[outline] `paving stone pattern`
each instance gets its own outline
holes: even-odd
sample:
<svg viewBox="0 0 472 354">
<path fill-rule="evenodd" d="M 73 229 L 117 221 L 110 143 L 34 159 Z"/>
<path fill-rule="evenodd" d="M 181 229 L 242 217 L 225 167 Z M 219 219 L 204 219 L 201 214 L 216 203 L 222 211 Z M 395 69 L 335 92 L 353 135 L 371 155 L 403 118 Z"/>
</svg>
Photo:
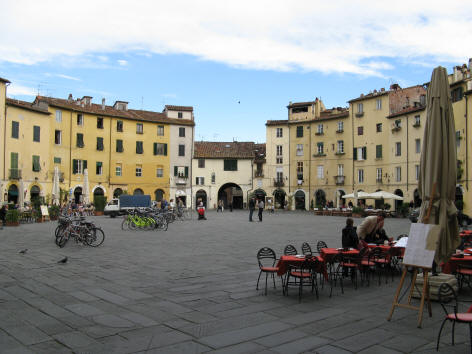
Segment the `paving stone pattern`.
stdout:
<svg viewBox="0 0 472 354">
<path fill-rule="evenodd" d="M 234 211 L 221 213 L 209 212 L 206 221 L 193 220 L 171 224 L 167 232 L 121 231 L 121 218 L 92 217 L 106 232 L 105 244 L 97 248 L 90 248 L 71 241 L 61 250 L 53 243 L 54 222 L 26 225 L 0 230 L 0 353 L 258 353 L 433 353 L 438 330 L 443 317 L 442 310 L 434 302 L 432 319 L 425 314 L 423 329 L 416 328 L 416 313 L 398 308 L 391 323 L 386 320 L 399 277 L 380 286 L 375 282 L 355 289 L 349 280 L 344 282 L 345 294 L 337 286 L 329 299 L 329 286 L 325 284 L 318 299 L 307 289 L 299 303 L 297 290 L 293 289 L 288 296 L 283 296 L 279 278 L 275 290 L 270 285 L 267 296 L 255 288 L 258 272 L 256 254 L 259 248 L 269 245 L 280 256 L 285 245 L 290 243 L 299 248 L 305 240 L 315 248 L 317 241 L 322 240 L 334 248 L 341 245 L 341 231 L 346 219 L 339 217 L 315 216 L 307 212 L 277 212 L 273 215 L 265 213 L 263 222 L 248 222 L 248 212 Z M 456 325 L 456 345 L 451 347 L 451 325 L 446 324 L 439 353 L 470 353 L 469 329 L 463 325 Z M 407 219 L 386 219 L 386 231 L 393 236 L 408 232 L 410 223 Z M 69 261 L 65 264 L 56 264 L 65 255 Z M 17 252 L 28 247 L 25 255 Z"/>
</svg>

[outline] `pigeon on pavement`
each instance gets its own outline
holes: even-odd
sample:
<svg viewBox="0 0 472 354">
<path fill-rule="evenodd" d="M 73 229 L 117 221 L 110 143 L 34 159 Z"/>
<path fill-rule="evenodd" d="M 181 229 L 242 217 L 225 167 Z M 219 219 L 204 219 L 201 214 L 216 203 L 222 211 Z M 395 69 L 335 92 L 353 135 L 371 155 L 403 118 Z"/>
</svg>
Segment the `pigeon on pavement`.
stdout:
<svg viewBox="0 0 472 354">
<path fill-rule="evenodd" d="M 20 250 L 19 252 L 20 254 L 24 254 L 29 250 L 27 249 L 22 249 L 24 250 Z"/>
<path fill-rule="evenodd" d="M 66 257 L 62 259 L 57 262 L 58 263 L 64 264 L 68 261 L 68 257 Z"/>
</svg>

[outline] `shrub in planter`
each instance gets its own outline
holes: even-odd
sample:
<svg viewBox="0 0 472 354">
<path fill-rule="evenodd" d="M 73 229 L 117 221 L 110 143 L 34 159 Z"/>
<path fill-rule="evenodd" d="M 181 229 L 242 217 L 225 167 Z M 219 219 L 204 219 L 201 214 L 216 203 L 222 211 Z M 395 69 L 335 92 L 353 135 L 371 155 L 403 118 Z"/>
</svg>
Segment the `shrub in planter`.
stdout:
<svg viewBox="0 0 472 354">
<path fill-rule="evenodd" d="M 406 217 L 409 213 L 409 204 L 407 203 L 402 203 L 397 211 L 402 217 Z"/>
<path fill-rule="evenodd" d="M 386 210 L 390 210 L 391 206 L 389 203 L 384 203 L 384 209 Z"/>
<path fill-rule="evenodd" d="M 60 211 L 60 207 L 56 205 L 52 205 L 49 209 L 49 215 L 51 220 L 56 220 L 58 218 Z"/>
<path fill-rule="evenodd" d="M 95 196 L 94 199 L 94 205 L 95 209 L 97 212 L 101 212 L 103 213 L 106 203 L 107 200 L 106 197 L 102 196 Z"/>
<path fill-rule="evenodd" d="M 6 221 L 7 225 L 14 226 L 18 226 L 19 224 L 19 214 L 18 210 L 14 209 L 10 209 L 12 210 L 8 210 L 6 214 Z"/>
<path fill-rule="evenodd" d="M 352 216 L 356 217 L 364 217 L 366 216 L 366 212 L 365 211 L 362 207 L 354 206 L 352 210 Z"/>
</svg>

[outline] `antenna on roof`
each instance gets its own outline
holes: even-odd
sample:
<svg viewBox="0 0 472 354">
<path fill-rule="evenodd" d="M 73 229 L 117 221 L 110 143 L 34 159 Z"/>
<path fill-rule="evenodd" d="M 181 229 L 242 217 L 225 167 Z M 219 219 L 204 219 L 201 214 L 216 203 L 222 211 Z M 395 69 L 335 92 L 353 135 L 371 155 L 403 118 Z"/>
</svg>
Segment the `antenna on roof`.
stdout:
<svg viewBox="0 0 472 354">
<path fill-rule="evenodd" d="M 143 101 L 144 99 L 142 95 L 141 100 L 141 110 L 143 110 Z"/>
</svg>

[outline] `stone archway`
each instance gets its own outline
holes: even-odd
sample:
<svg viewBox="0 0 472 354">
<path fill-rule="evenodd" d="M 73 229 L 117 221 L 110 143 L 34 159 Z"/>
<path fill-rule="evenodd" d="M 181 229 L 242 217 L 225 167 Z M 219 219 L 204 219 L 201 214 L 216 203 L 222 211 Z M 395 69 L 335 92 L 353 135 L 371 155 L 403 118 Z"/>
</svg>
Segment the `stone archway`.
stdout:
<svg viewBox="0 0 472 354">
<path fill-rule="evenodd" d="M 123 194 L 123 190 L 120 188 L 116 188 L 113 193 L 113 197 L 115 198 L 119 198 L 119 196 Z"/>
<path fill-rule="evenodd" d="M 19 193 L 18 186 L 15 184 L 11 184 L 8 189 L 8 196 L 7 200 L 9 204 L 10 203 L 16 204 L 18 201 L 18 197 Z"/>
<path fill-rule="evenodd" d="M 229 208 L 229 205 L 232 204 L 233 209 L 243 209 L 243 194 L 242 190 L 240 186 L 234 183 L 226 183 L 219 188 L 218 193 L 218 201 L 222 200 L 225 208 Z"/>
<path fill-rule="evenodd" d="M 395 210 L 398 211 L 399 211 L 403 202 L 403 200 L 395 200 Z M 404 196 L 402 190 L 400 189 L 396 189 L 394 192 L 394 194 L 402 197 Z"/>
<path fill-rule="evenodd" d="M 320 207 L 322 208 L 326 206 L 326 194 L 323 189 L 319 189 L 315 191 L 315 207 L 320 208 Z"/>
<path fill-rule="evenodd" d="M 302 190 L 297 190 L 294 195 L 295 205 L 295 209 L 298 210 L 306 210 L 305 199 L 305 192 Z"/>
<path fill-rule="evenodd" d="M 33 201 L 35 199 L 40 198 L 40 195 L 41 191 L 39 186 L 37 185 L 32 185 L 30 189 L 30 200 Z"/>
<path fill-rule="evenodd" d="M 285 203 L 286 192 L 282 189 L 277 189 L 273 192 L 275 203 L 275 207 L 277 208 L 284 209 Z"/>
<path fill-rule="evenodd" d="M 144 193 L 142 189 L 141 188 L 137 188 L 133 191 L 133 195 L 144 195 Z"/>
<path fill-rule="evenodd" d="M 336 206 L 339 208 L 344 205 L 345 207 L 345 199 L 342 197 L 347 193 L 344 190 L 340 189 L 339 188 L 336 192 Z"/>
<path fill-rule="evenodd" d="M 82 193 L 83 195 L 82 187 L 80 186 L 76 186 L 74 189 L 73 193 L 74 197 L 74 202 L 77 204 L 81 203 L 82 199 Z"/>
<path fill-rule="evenodd" d="M 200 201 L 201 200 L 206 209 L 207 205 L 207 194 L 205 190 L 201 189 L 196 192 L 195 200 L 196 206 L 197 207 Z"/>
<path fill-rule="evenodd" d="M 103 188 L 99 186 L 98 185 L 95 189 L 94 187 L 93 196 L 93 201 L 95 205 L 95 201 L 96 197 L 104 197 L 104 195 L 105 193 Z"/>
<path fill-rule="evenodd" d="M 165 192 L 161 189 L 156 189 L 154 192 L 156 202 L 157 201 L 162 201 L 164 197 Z"/>
</svg>

